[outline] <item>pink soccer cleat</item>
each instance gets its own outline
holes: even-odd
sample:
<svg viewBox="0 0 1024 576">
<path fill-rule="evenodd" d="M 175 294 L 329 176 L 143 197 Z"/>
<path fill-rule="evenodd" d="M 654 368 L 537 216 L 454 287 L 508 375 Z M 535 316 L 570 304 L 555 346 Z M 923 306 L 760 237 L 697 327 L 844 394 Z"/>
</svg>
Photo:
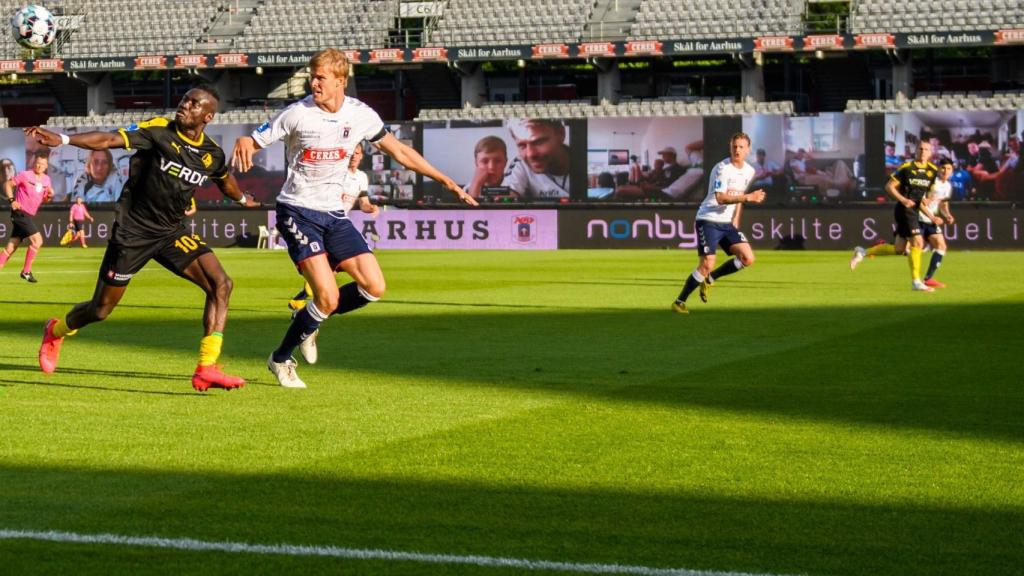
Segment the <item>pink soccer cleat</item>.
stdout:
<svg viewBox="0 0 1024 576">
<path fill-rule="evenodd" d="M 58 318 L 51 318 L 47 322 L 44 328 L 44 332 L 42 342 L 39 350 L 38 357 L 40 367 L 43 372 L 49 374 L 54 372 L 58 362 L 63 339 L 53 335 L 53 328 L 58 321 Z"/>
<path fill-rule="evenodd" d="M 924 285 L 934 288 L 946 288 L 945 284 L 939 281 L 930 278 L 925 280 L 924 281 Z"/>
<path fill-rule="evenodd" d="M 209 365 L 207 366 L 197 366 L 192 378 L 192 387 L 198 391 L 205 391 L 211 388 L 219 388 L 229 390 L 242 387 L 246 384 L 244 379 L 236 376 L 232 376 L 222 372 L 219 366 L 215 365 Z"/>
</svg>

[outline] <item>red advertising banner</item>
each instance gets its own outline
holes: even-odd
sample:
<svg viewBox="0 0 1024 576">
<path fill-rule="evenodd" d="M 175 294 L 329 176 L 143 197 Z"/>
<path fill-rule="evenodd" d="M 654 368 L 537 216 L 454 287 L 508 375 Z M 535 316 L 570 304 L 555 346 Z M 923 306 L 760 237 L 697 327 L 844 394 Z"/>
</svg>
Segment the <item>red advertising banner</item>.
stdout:
<svg viewBox="0 0 1024 576">
<path fill-rule="evenodd" d="M 1002 30 L 996 31 L 994 35 L 995 37 L 994 43 L 1002 45 L 1009 44 L 1024 43 L 1024 29 L 1010 29 L 1006 30 Z"/>
<path fill-rule="evenodd" d="M 896 39 L 895 35 L 887 33 L 879 33 L 875 34 L 861 34 L 854 36 L 854 49 L 885 48 L 895 48 L 896 44 Z"/>
<path fill-rule="evenodd" d="M 754 47 L 755 51 L 769 52 L 772 51 L 794 51 L 794 38 L 787 36 L 766 36 L 764 37 L 759 37 L 754 40 Z"/>
<path fill-rule="evenodd" d="M 187 54 L 185 55 L 175 55 L 173 68 L 207 68 L 207 56 L 199 54 Z"/>
<path fill-rule="evenodd" d="M 624 47 L 626 56 L 650 55 L 663 55 L 663 42 L 655 40 L 647 40 L 645 41 L 631 41 L 626 43 Z"/>
<path fill-rule="evenodd" d="M 615 56 L 615 44 L 608 42 L 592 42 L 579 44 L 579 53 L 580 57 L 593 57 L 606 56 L 610 57 Z"/>
<path fill-rule="evenodd" d="M 440 47 L 428 47 L 426 48 L 417 48 L 412 50 L 412 61 L 416 62 L 431 61 L 446 61 L 448 58 L 448 52 L 446 48 Z M 352 61 L 358 62 L 358 58 Z"/>
<path fill-rule="evenodd" d="M 810 35 L 803 38 L 803 50 L 807 51 L 822 50 L 842 50 L 844 46 L 843 36 L 834 34 L 832 35 Z"/>
<path fill-rule="evenodd" d="M 21 60 L 2 60 L 0 63 L 0 73 L 21 73 L 26 71 L 26 62 Z"/>
<path fill-rule="evenodd" d="M 33 61 L 32 68 L 33 72 L 64 72 L 64 61 L 61 59 L 39 59 Z"/>
<path fill-rule="evenodd" d="M 167 68 L 167 59 L 165 56 L 147 55 L 139 55 L 134 60 L 134 68 L 139 69 L 163 69 Z"/>
<path fill-rule="evenodd" d="M 569 58 L 569 46 L 565 44 L 541 44 L 532 46 L 532 57 L 540 59 L 549 58 Z"/>
<path fill-rule="evenodd" d="M 247 54 L 239 53 L 226 53 L 224 54 L 219 54 L 215 56 L 214 65 L 216 67 L 247 67 L 249 58 Z"/>
<path fill-rule="evenodd" d="M 393 48 L 389 49 L 384 49 L 372 50 L 371 49 L 369 63 L 395 62 L 402 62 L 404 59 L 404 50 L 399 48 Z"/>
</svg>

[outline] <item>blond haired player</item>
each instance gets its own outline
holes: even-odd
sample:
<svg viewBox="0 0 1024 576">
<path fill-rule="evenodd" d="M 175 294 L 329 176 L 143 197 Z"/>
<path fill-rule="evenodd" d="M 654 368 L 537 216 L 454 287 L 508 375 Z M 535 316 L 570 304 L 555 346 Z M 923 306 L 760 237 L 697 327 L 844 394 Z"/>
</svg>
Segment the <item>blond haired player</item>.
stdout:
<svg viewBox="0 0 1024 576">
<path fill-rule="evenodd" d="M 407 168 L 438 181 L 462 202 L 471 205 L 478 205 L 462 188 L 389 132 L 377 113 L 361 101 L 345 95 L 350 69 L 349 60 L 342 51 L 331 48 L 315 53 L 309 62 L 311 94 L 286 108 L 251 134 L 237 139 L 231 163 L 243 173 L 253 166 L 253 154 L 279 140 L 285 141 L 288 176 L 277 198 L 277 229 L 288 246 L 289 256 L 312 289 L 312 300 L 295 315 L 280 344 L 270 355 L 267 366 L 283 387 L 306 388 L 305 383 L 298 377 L 293 353 L 296 347 L 318 330 L 321 323 L 332 315 L 350 312 L 380 299 L 385 289 L 384 277 L 376 258 L 346 215 L 341 195 L 350 175 L 348 165 L 351 154 L 365 139 Z M 344 270 L 355 281 L 340 287 L 335 282 L 335 270 Z"/>
</svg>

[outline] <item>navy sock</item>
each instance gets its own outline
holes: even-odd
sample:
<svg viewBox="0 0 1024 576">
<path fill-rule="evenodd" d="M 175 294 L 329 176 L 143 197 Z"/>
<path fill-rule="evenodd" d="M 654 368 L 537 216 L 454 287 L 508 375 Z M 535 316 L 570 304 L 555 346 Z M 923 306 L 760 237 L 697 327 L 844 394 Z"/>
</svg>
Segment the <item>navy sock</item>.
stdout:
<svg viewBox="0 0 1024 576">
<path fill-rule="evenodd" d="M 294 315 L 291 323 L 280 345 L 273 353 L 273 361 L 280 363 L 289 359 L 298 345 L 312 334 L 327 317 L 316 308 L 315 304 L 311 301 Z"/>
<path fill-rule="evenodd" d="M 742 262 L 735 258 L 731 258 L 731 259 L 714 270 L 710 275 L 712 280 L 716 280 L 719 278 L 736 272 L 743 268 Z"/>
<path fill-rule="evenodd" d="M 927 272 L 924 279 L 931 279 L 941 265 L 944 253 L 939 251 L 936 251 L 932 254 Z"/>
<path fill-rule="evenodd" d="M 688 276 L 684 287 L 676 301 L 679 302 L 685 302 L 690 294 L 703 282 L 704 278 L 695 270 L 690 276 Z"/>
<path fill-rule="evenodd" d="M 366 298 L 367 296 L 358 286 L 354 281 L 340 287 L 339 291 L 340 293 L 338 307 L 332 314 L 344 314 L 363 307 L 367 304 L 377 299 Z"/>
<path fill-rule="evenodd" d="M 305 290 L 305 288 L 302 288 L 296 295 L 291 298 L 293 300 L 304 300 L 308 299 L 308 296 Z"/>
</svg>

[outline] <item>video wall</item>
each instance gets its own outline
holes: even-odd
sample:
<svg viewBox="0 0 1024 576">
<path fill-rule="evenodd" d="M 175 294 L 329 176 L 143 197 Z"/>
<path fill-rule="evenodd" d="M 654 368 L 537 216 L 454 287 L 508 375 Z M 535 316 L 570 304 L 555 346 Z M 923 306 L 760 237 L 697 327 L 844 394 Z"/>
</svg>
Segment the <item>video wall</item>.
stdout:
<svg viewBox="0 0 1024 576">
<path fill-rule="evenodd" d="M 753 139 L 748 161 L 756 171 L 753 187 L 766 189 L 770 204 L 834 204 L 884 200 L 883 188 L 890 173 L 913 156 L 919 141 L 930 140 L 937 160 L 944 157 L 954 162 L 954 199 L 965 201 L 1024 201 L 1024 164 L 1019 161 L 1024 118 L 1024 111 L 922 111 L 883 115 L 829 113 L 795 116 L 604 118 L 564 120 L 522 118 L 480 122 L 458 121 L 389 124 L 390 130 L 484 204 L 653 203 L 699 203 L 706 195 L 709 168 L 728 156 L 728 137 L 741 129 Z M 127 176 L 129 152 L 122 150 L 92 152 L 67 146 L 44 150 L 25 140 L 21 129 L 4 129 L 0 131 L 0 155 L 6 180 L 27 167 L 35 153 L 48 153 L 56 203 L 71 202 L 78 197 L 99 205 L 116 201 Z M 404 168 L 370 145 L 361 167 L 369 175 L 371 197 L 377 202 L 421 207 L 452 201 L 452 196 L 437 183 Z M 284 144 L 278 143 L 256 155 L 256 168 L 238 177 L 242 188 L 262 202 L 272 203 L 286 176 Z M 256 126 L 215 124 L 207 132 L 229 155 L 237 137 L 250 133 Z M 196 192 L 200 204 L 226 202 L 212 184 Z M 113 130 L 117 127 L 67 129 L 68 133 L 86 130 Z"/>
</svg>

